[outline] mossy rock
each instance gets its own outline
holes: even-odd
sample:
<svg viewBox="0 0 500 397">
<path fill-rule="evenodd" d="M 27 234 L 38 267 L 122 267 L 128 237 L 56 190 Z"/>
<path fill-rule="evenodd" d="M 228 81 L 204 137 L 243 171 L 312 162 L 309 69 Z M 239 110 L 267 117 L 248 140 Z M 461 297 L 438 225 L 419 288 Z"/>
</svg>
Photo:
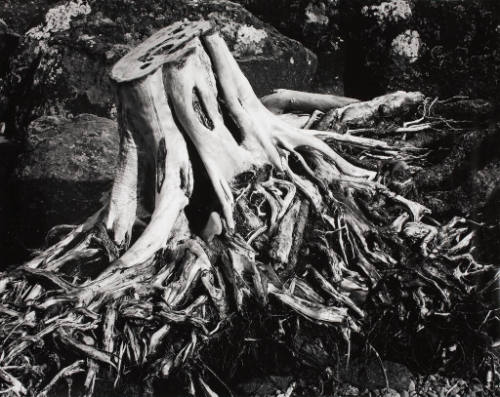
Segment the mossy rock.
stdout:
<svg viewBox="0 0 500 397">
<path fill-rule="evenodd" d="M 45 234 L 52 227 L 59 224 L 78 224 L 101 207 L 111 186 L 114 176 L 119 144 L 119 136 L 116 123 L 108 119 L 88 114 L 83 114 L 71 119 L 59 116 L 44 116 L 30 123 L 27 136 L 28 148 L 19 158 L 8 183 L 5 220 L 2 225 L 2 245 L 8 259 L 12 254 L 12 261 L 21 259 L 28 249 L 38 248 L 43 245 Z"/>
</svg>

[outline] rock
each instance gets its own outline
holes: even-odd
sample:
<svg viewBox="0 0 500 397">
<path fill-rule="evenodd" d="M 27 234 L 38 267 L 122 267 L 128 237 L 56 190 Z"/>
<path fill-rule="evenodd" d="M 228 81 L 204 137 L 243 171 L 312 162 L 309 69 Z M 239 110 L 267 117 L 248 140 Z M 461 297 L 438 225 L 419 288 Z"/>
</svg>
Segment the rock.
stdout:
<svg viewBox="0 0 500 397">
<path fill-rule="evenodd" d="M 281 32 L 303 43 L 317 53 L 319 62 L 318 85 L 339 85 L 333 80 L 328 80 L 328 75 L 342 78 L 345 96 L 367 99 L 395 90 L 419 90 L 429 95 L 444 98 L 459 94 L 488 99 L 500 102 L 500 3 L 496 0 L 456 0 L 444 1 L 410 0 L 238 0 L 258 16 L 277 27 Z M 281 9 L 281 13 L 268 13 L 267 9 Z"/>
<path fill-rule="evenodd" d="M 492 216 L 486 217 L 483 208 L 487 203 L 500 183 L 500 124 L 493 123 L 485 128 L 478 127 L 472 128 L 468 131 L 444 131 L 437 135 L 432 131 L 433 137 L 425 134 L 419 133 L 420 137 L 409 141 L 415 144 L 434 148 L 435 152 L 429 159 L 429 166 L 425 167 L 416 177 L 417 188 L 422 194 L 423 203 L 433 211 L 433 215 L 440 219 L 456 215 L 469 216 L 479 221 L 483 220 L 492 221 Z"/>
<path fill-rule="evenodd" d="M 92 113 L 100 116 L 114 118 L 116 112 L 113 96 L 113 87 L 108 74 L 113 64 L 131 48 L 159 29 L 183 18 L 194 20 L 203 18 L 212 20 L 218 25 L 223 36 L 258 95 L 263 95 L 277 88 L 308 89 L 317 65 L 315 55 L 299 43 L 282 35 L 275 29 L 265 24 L 239 5 L 228 1 L 199 1 L 156 0 L 145 3 L 137 0 L 114 0 L 103 2 L 88 2 L 81 0 L 70 0 L 51 8 L 46 12 L 43 23 L 32 27 L 24 34 L 4 83 L 0 83 L 0 94 L 9 98 L 8 106 L 0 117 L 6 121 L 9 134 L 24 133 L 30 121 L 42 115 L 59 115 L 68 116 L 81 113 Z M 25 6 L 24 0 L 12 0 L 22 10 Z"/>
<path fill-rule="evenodd" d="M 20 36 L 13 32 L 1 18 L 0 21 L 0 82 L 4 79 L 9 69 L 9 63 L 11 55 L 15 50 L 19 42 Z M 6 107 L 7 103 L 7 97 L 3 95 L 0 89 L 0 114 L 2 114 Z M 2 122 L 1 118 L 0 122 Z"/>
<path fill-rule="evenodd" d="M 497 242 L 500 238 L 500 123 L 491 121 L 486 123 L 475 123 L 462 130 L 445 129 L 440 131 L 422 131 L 407 139 L 407 143 L 433 149 L 427 159 L 427 165 L 415 175 L 415 184 L 418 195 L 415 199 L 431 209 L 433 217 L 441 221 L 446 221 L 455 216 L 464 216 L 486 225 L 477 230 L 476 252 L 477 258 L 485 263 L 499 263 L 500 253 L 500 246 Z M 448 104 L 439 110 L 445 113 L 451 111 L 455 117 L 473 120 L 492 107 L 483 101 L 474 101 L 473 106 L 466 109 L 461 105 L 457 107 Z"/>
<path fill-rule="evenodd" d="M 346 397 L 356 397 L 361 395 L 359 388 L 352 385 L 343 383 L 337 389 L 338 395 Z"/>
<path fill-rule="evenodd" d="M 238 390 L 242 393 L 239 395 L 256 396 L 263 397 L 280 395 L 280 392 L 286 391 L 292 383 L 293 379 L 291 376 L 275 376 L 271 375 L 266 377 L 260 378 L 255 378 L 248 381 L 244 383 L 238 384 Z"/>
<path fill-rule="evenodd" d="M 490 119 L 494 116 L 495 107 L 492 103 L 483 99 L 458 98 L 455 100 L 449 100 L 438 102 L 433 106 L 432 111 L 433 115 L 455 120 L 480 121 Z"/>
<path fill-rule="evenodd" d="M 389 388 L 383 388 L 385 389 L 375 390 L 374 395 L 377 397 L 400 397 L 400 392 L 399 394 L 396 390 Z"/>
<path fill-rule="evenodd" d="M 344 91 L 343 85 L 344 63 L 344 45 L 345 36 L 342 32 L 347 32 L 353 29 L 348 23 L 340 29 L 340 10 L 349 5 L 349 1 L 339 0 L 236 0 L 261 19 L 275 26 L 279 31 L 287 36 L 299 41 L 318 55 L 318 69 L 313 86 L 313 91 L 342 95 Z M 270 9 L 280 10 L 280 12 L 269 12 Z"/>
<path fill-rule="evenodd" d="M 385 369 L 390 389 L 386 389 L 385 377 L 380 364 L 378 360 L 374 358 L 369 360 L 356 359 L 351 362 L 349 368 L 345 370 L 342 376 L 343 381 L 348 382 L 353 385 L 358 387 L 362 390 L 369 389 L 378 389 L 386 391 L 380 395 L 397 395 L 395 391 L 400 392 L 408 389 L 411 379 L 411 373 L 408 368 L 401 364 L 389 361 L 383 361 L 383 365 Z"/>
<path fill-rule="evenodd" d="M 54 4 L 55 0 L 26 0 L 22 1 L 18 0 L 4 0 L 0 6 L 0 17 L 18 34 L 22 35 L 30 28 L 43 22 L 45 14 Z"/>
<path fill-rule="evenodd" d="M 7 74 L 8 70 L 8 63 L 10 56 L 14 51 L 17 46 L 20 36 L 10 29 L 6 23 L 0 18 L 0 78 L 2 78 Z"/>
<path fill-rule="evenodd" d="M 323 53 L 330 51 L 340 44 L 339 40 L 339 32 L 335 30 L 335 25 L 338 21 L 338 17 L 339 9 L 343 7 L 340 0 L 237 0 L 238 3 L 242 4 L 249 10 L 260 18 L 271 24 L 286 35 L 300 41 L 313 50 Z M 269 12 L 269 9 L 280 9 L 279 13 Z"/>
<path fill-rule="evenodd" d="M 8 204 L 8 192 L 9 190 L 7 184 L 8 179 L 12 172 L 13 167 L 15 163 L 19 147 L 14 143 L 6 139 L 0 135 L 0 249 L 5 255 L 4 245 L 8 245 L 8 241 L 6 244 L 6 239 L 4 235 L 7 232 L 6 227 L 8 215 L 11 212 Z M 0 270 L 1 272 L 3 265 L 10 263 L 4 254 L 0 262 Z"/>
<path fill-rule="evenodd" d="M 372 77 L 382 81 L 383 89 L 410 89 L 410 87 L 417 87 L 428 95 L 444 98 L 456 95 L 465 95 L 490 99 L 499 101 L 500 67 L 500 5 L 497 1 L 481 0 L 442 2 L 431 2 L 424 0 L 413 1 L 412 15 L 398 34 L 392 41 L 392 45 L 403 35 L 399 48 L 402 48 L 403 57 L 395 55 L 393 46 L 383 69 L 372 68 Z M 372 52 L 366 60 L 370 64 L 376 55 L 380 60 L 381 54 Z M 364 37 L 374 36 L 372 31 Z"/>
<path fill-rule="evenodd" d="M 42 244 L 46 233 L 52 226 L 60 224 L 78 224 L 97 210 L 110 187 L 114 176 L 116 159 L 119 147 L 119 137 L 116 123 L 111 120 L 87 114 L 82 114 L 72 119 L 56 116 L 44 116 L 32 122 L 29 127 L 27 137 L 29 149 L 19 157 L 17 166 L 10 179 L 8 194 L 10 213 L 3 232 L 9 236 L 5 239 L 13 254 L 21 255 L 25 248 L 39 248 Z"/>
</svg>

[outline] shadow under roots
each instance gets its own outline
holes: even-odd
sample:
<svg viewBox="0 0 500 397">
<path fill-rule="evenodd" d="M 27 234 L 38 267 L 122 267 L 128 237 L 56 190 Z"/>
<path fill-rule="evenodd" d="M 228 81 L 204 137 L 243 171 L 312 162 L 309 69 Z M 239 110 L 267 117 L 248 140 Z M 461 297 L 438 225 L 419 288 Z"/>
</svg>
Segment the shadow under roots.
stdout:
<svg viewBox="0 0 500 397">
<path fill-rule="evenodd" d="M 293 315 L 268 315 L 256 302 L 245 316 L 236 315 L 231 320 L 231 327 L 215 336 L 220 342 L 214 341 L 201 350 L 198 357 L 190 368 L 193 377 L 201 376 L 219 396 L 228 395 L 254 395 L 250 389 L 254 382 L 262 383 L 271 376 L 286 377 L 291 376 L 297 379 L 317 379 L 327 366 L 337 367 L 341 361 L 341 357 L 346 353 L 346 347 L 342 337 L 330 328 L 315 325 L 302 320 Z M 163 395 L 170 396 L 182 395 L 173 385 L 184 377 L 186 373 L 178 372 L 175 381 L 160 381 L 155 384 L 155 390 L 169 391 Z M 178 385 L 187 384 L 181 381 Z"/>
</svg>

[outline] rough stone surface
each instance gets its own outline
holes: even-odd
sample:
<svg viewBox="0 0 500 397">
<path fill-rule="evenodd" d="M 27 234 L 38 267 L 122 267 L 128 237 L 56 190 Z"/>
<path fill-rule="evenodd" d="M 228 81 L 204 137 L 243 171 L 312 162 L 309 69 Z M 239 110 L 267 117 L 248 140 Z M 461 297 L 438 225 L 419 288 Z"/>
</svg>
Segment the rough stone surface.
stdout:
<svg viewBox="0 0 500 397">
<path fill-rule="evenodd" d="M 9 99 L 8 104 L 0 115 L 0 120 L 6 120 L 8 133 L 12 135 L 24 132 L 30 121 L 42 115 L 61 115 L 68 116 L 85 112 L 113 118 L 116 112 L 114 105 L 113 88 L 108 73 L 113 64 L 131 48 L 159 29 L 175 21 L 186 18 L 193 20 L 203 18 L 212 20 L 221 28 L 221 32 L 233 53 L 258 95 L 263 95 L 276 88 L 308 89 L 317 65 L 315 55 L 299 43 L 282 35 L 275 29 L 265 24 L 239 5 L 228 1 L 199 1 L 156 0 L 147 2 L 135 0 L 90 1 L 78 0 L 59 2 L 49 8 L 46 2 L 40 1 L 40 8 L 45 11 L 44 18 L 28 18 L 29 12 L 24 13 L 24 8 L 32 5 L 33 1 L 12 0 L 8 2 L 12 9 L 19 9 L 19 16 L 10 15 L 9 21 L 14 22 L 16 18 L 21 19 L 24 32 L 19 48 L 9 63 L 9 73 L 0 85 L 0 94 Z"/>
<path fill-rule="evenodd" d="M 424 131 L 406 136 L 406 141 L 412 145 L 434 149 L 427 158 L 427 165 L 414 177 L 418 194 L 416 200 L 430 208 L 434 217 L 439 220 L 447 220 L 454 216 L 464 216 L 486 225 L 479 229 L 477 243 L 480 247 L 476 252 L 485 263 L 499 263 L 500 253 L 500 187 L 500 123 L 494 119 L 492 105 L 484 101 L 457 100 L 443 106 L 436 106 L 435 116 L 458 120 L 470 120 L 460 128 Z"/>
<path fill-rule="evenodd" d="M 270 23 L 288 36 L 301 41 L 314 51 L 317 51 L 322 53 L 333 50 L 341 44 L 338 32 L 338 20 L 339 10 L 348 5 L 344 4 L 342 0 L 237 0 L 237 2 L 242 4 L 252 12 L 259 17 Z M 275 9 L 281 12 L 269 12 L 269 9 Z"/>
<path fill-rule="evenodd" d="M 456 215 L 465 215 L 480 219 L 484 217 L 482 211 L 494 191 L 496 186 L 500 186 L 500 125 L 493 123 L 485 128 L 475 127 L 465 131 L 451 131 L 437 135 L 433 131 L 418 138 L 421 142 L 425 140 L 427 145 L 433 145 L 437 152 L 431 155 L 430 164 L 417 177 L 417 184 L 423 193 L 424 204 L 428 205 L 436 216 L 444 218 Z M 434 137 L 429 136 L 434 133 Z"/>
<path fill-rule="evenodd" d="M 119 138 L 116 123 L 111 120 L 83 113 L 71 120 L 60 116 L 44 116 L 31 123 L 27 134 L 28 150 L 19 157 L 17 166 L 10 179 L 7 201 L 10 209 L 3 233 L 8 236 L 1 240 L 12 250 L 12 254 L 22 255 L 26 248 L 37 248 L 41 246 L 46 232 L 53 226 L 59 224 L 78 224 L 99 208 L 112 183 L 119 144 Z"/>
<path fill-rule="evenodd" d="M 318 55 L 318 72 L 313 83 L 313 91 L 340 94 L 344 91 L 343 85 L 344 61 L 344 38 L 341 33 L 340 22 L 340 12 L 345 6 L 349 7 L 349 0 L 236 0 L 261 19 L 273 25 L 281 32 L 287 36 L 299 41 Z M 269 12 L 270 9 L 280 10 L 278 12 Z"/>
<path fill-rule="evenodd" d="M 335 79 L 328 81 L 328 77 L 333 75 L 343 79 L 345 95 L 363 98 L 370 98 L 386 92 L 401 89 L 412 91 L 417 89 L 427 94 L 443 98 L 458 94 L 500 101 L 500 3 L 496 0 L 450 0 L 444 1 L 412 0 L 238 0 L 257 15 L 275 26 L 285 34 L 302 42 L 318 54 L 320 83 L 334 85 Z M 269 8 L 284 10 L 279 13 L 268 13 Z"/>
<path fill-rule="evenodd" d="M 371 52 L 366 55 L 366 61 L 373 64 L 369 71 L 373 78 L 380 81 L 382 90 L 403 89 L 412 89 L 417 86 L 425 93 L 443 98 L 455 95 L 464 95 L 499 100 L 500 72 L 500 2 L 487 0 L 458 0 L 439 2 L 433 1 L 417 0 L 409 3 L 412 7 L 412 16 L 405 21 L 393 26 L 386 34 L 380 34 L 377 28 L 367 29 L 360 35 L 366 39 L 366 45 L 371 47 Z M 382 51 L 390 40 L 389 52 Z M 394 52 L 395 46 L 402 50 Z M 382 61 L 377 66 L 377 59 Z M 388 59 L 383 60 L 385 53 Z"/>
<path fill-rule="evenodd" d="M 26 0 L 22 1 L 18 0 L 3 0 L 0 6 L 0 17 L 18 34 L 23 34 L 30 28 L 43 22 L 45 14 L 48 10 L 59 2 L 59 0 Z"/>
<path fill-rule="evenodd" d="M 9 28 L 7 24 L 0 18 L 0 78 L 3 78 L 8 71 L 8 60 L 10 56 L 14 51 L 18 43 L 20 36 L 16 34 L 13 30 Z"/>
<path fill-rule="evenodd" d="M 382 367 L 384 368 L 390 388 L 400 391 L 407 390 L 412 377 L 412 375 L 408 368 L 401 364 L 389 361 L 380 362 L 375 358 L 367 360 L 357 359 L 353 361 L 343 375 L 343 380 L 361 389 L 382 389 L 386 387 L 386 381 Z"/>
<path fill-rule="evenodd" d="M 252 379 L 238 386 L 241 395 L 264 397 L 273 395 L 278 396 L 285 396 L 286 391 L 293 383 L 295 379 L 291 376 L 271 376 L 273 375 L 264 378 L 262 377 Z"/>
<path fill-rule="evenodd" d="M 20 36 L 10 29 L 6 23 L 0 18 L 0 82 L 4 79 L 9 69 L 9 60 L 11 56 L 14 52 L 18 44 Z M 4 110 L 7 103 L 7 97 L 3 95 L 0 89 L 0 115 Z"/>
</svg>

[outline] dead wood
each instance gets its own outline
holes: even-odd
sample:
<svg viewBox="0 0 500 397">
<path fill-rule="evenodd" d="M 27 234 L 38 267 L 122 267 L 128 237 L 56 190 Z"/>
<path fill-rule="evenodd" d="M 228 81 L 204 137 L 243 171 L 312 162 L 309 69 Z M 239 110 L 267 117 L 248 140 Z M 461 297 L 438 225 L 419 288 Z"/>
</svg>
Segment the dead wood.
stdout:
<svg viewBox="0 0 500 397">
<path fill-rule="evenodd" d="M 467 299 L 450 286 L 459 278 L 473 292 L 468 276 L 483 271 L 484 266 L 474 261 L 470 225 L 464 220 L 455 220 L 443 226 L 433 221 L 425 207 L 390 189 L 391 176 L 383 175 L 365 157 L 384 163 L 396 159 L 413 164 L 420 160 L 415 148 L 355 136 L 293 127 L 267 109 L 257 97 L 219 34 L 206 22 L 179 22 L 161 30 L 122 58 L 113 68 L 112 77 L 116 83 L 121 140 L 118 167 L 108 203 L 81 225 L 71 229 L 60 240 L 16 271 L 3 275 L 0 284 L 2 310 L 0 314 L 2 348 L 0 378 L 5 391 L 13 395 L 46 395 L 60 380 L 84 372 L 84 395 L 92 395 L 97 379 L 108 373 L 117 388 L 129 372 L 139 373 L 150 393 L 153 380 L 181 378 L 192 392 L 216 396 L 215 386 L 208 381 L 206 360 L 218 363 L 211 349 L 224 349 L 224 337 L 243 340 L 258 324 L 256 315 L 295 315 L 330 335 L 366 335 L 370 314 L 391 301 L 381 286 L 402 268 L 420 282 L 409 288 L 409 282 L 400 287 L 421 300 L 420 290 L 437 301 L 442 312 L 452 311 L 451 295 Z M 399 93 L 367 103 L 352 103 L 336 111 L 335 121 L 354 124 L 386 106 L 386 115 L 407 104 L 420 101 L 422 95 Z M 344 105 L 352 100 L 293 93 L 315 109 Z M 154 207 L 144 230 L 134 234 L 138 204 L 154 197 Z M 201 204 L 194 201 L 197 185 L 207 179 L 214 194 L 205 193 Z M 200 206 L 201 222 L 186 211 L 188 204 Z M 153 178 L 139 173 L 148 163 L 155 169 Z M 246 322 L 245 332 L 234 332 L 236 319 Z M 59 357 L 60 363 L 49 362 L 48 351 Z M 288 110 L 278 97 L 277 108 Z M 194 223 L 206 225 L 199 231 Z M 382 301 L 374 310 L 369 306 Z"/>
</svg>

